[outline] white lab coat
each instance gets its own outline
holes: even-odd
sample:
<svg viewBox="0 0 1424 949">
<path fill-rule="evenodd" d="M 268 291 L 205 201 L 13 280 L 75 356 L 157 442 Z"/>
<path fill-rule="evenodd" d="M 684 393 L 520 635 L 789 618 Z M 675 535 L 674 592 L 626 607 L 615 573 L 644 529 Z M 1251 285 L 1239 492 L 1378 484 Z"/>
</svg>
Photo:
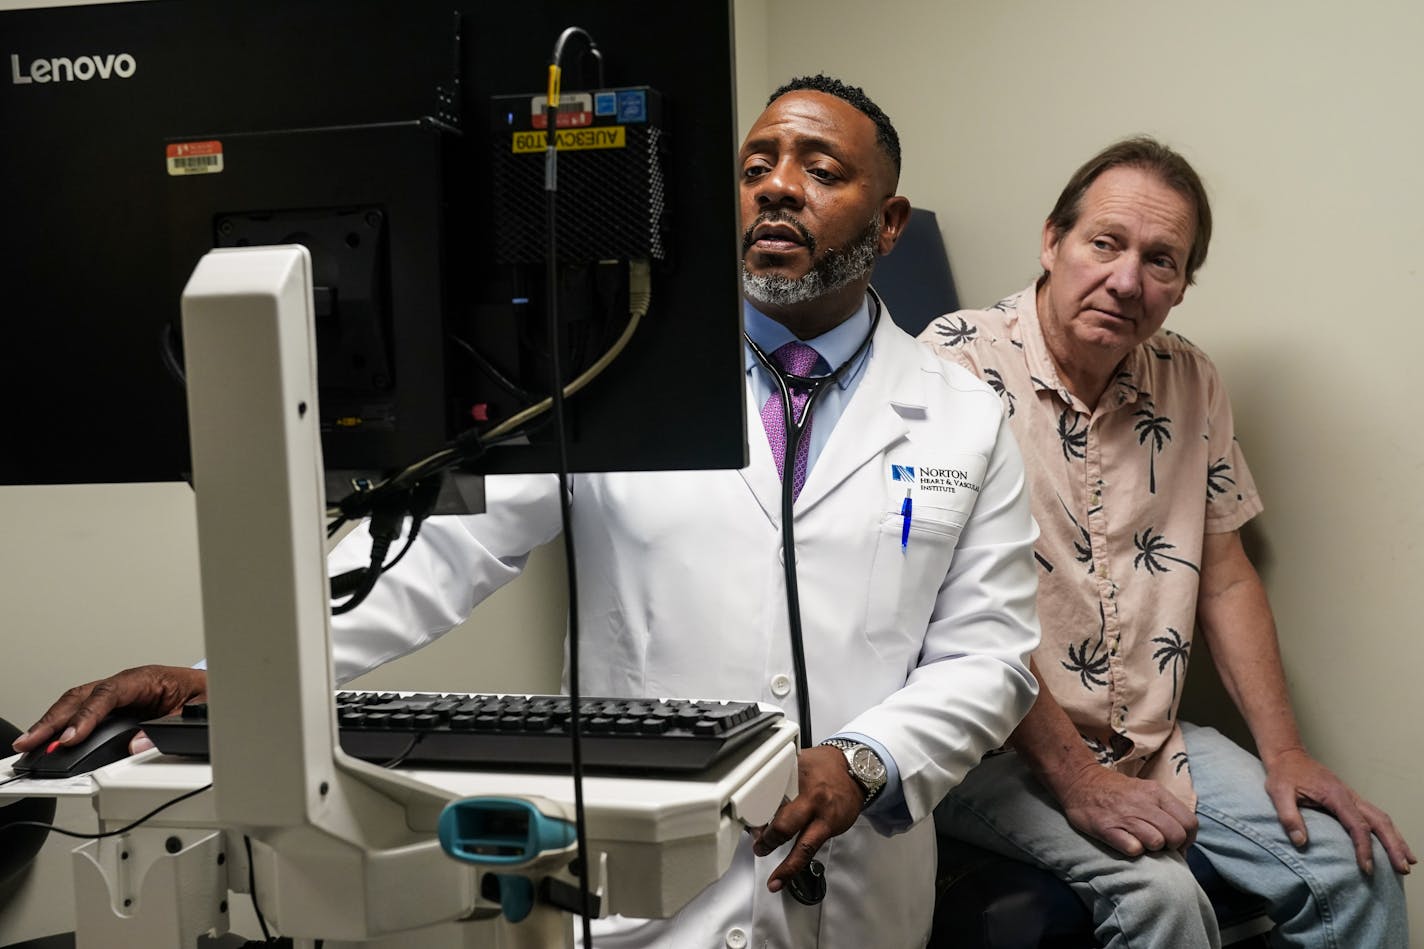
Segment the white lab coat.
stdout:
<svg viewBox="0 0 1424 949">
<path fill-rule="evenodd" d="M 885 316 L 879 323 L 866 371 L 794 505 L 798 571 L 815 740 L 848 730 L 870 736 L 889 750 L 899 770 L 908 817 L 870 814 L 821 850 L 829 894 L 816 909 L 767 891 L 764 882 L 786 851 L 756 860 L 743 844 L 729 873 L 668 922 L 611 921 L 594 940 L 600 949 L 652 945 L 683 949 L 724 946 L 916 947 L 926 943 L 933 911 L 934 806 L 987 751 L 1002 744 L 1032 703 L 1036 689 L 1026 661 L 1038 642 L 1032 546 L 1038 532 L 1031 519 L 1021 460 L 994 392 L 970 374 L 914 343 Z M 797 718 L 780 552 L 780 484 L 756 407 L 748 415 L 751 462 L 746 470 L 580 475 L 571 485 L 578 568 L 584 694 L 729 698 L 770 702 Z M 365 605 L 335 621 L 337 674 L 344 679 L 410 650 L 459 623 L 480 600 L 519 572 L 528 551 L 560 531 L 553 478 L 512 476 L 487 480 L 489 514 L 431 520 L 403 563 L 381 580 Z M 333 556 L 338 568 L 364 563 L 365 541 L 351 539 Z M 913 495 L 910 538 L 902 548 L 902 505 L 908 489 Z"/>
</svg>

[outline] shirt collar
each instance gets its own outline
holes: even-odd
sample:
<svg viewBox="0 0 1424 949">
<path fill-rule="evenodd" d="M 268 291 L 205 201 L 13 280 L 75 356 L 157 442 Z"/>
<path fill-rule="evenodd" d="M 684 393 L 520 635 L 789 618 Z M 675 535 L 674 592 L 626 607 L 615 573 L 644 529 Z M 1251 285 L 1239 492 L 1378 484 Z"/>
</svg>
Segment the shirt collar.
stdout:
<svg viewBox="0 0 1424 949">
<path fill-rule="evenodd" d="M 868 294 L 862 301 L 860 307 L 847 319 L 829 331 L 817 337 L 801 341 L 816 350 L 824 365 L 817 368 L 820 373 L 830 373 L 852 358 L 871 329 L 870 302 Z M 766 353 L 770 354 L 783 345 L 797 338 L 788 328 L 757 310 L 752 304 L 744 299 L 744 325 L 747 336 Z M 869 347 L 837 382 L 842 389 L 848 388 L 863 368 Z M 748 347 L 745 354 L 746 370 L 749 374 L 760 365 Z"/>
<path fill-rule="evenodd" d="M 1031 382 L 1035 389 L 1055 392 L 1066 404 L 1074 405 L 1074 401 L 1069 391 L 1060 378 L 1056 365 L 1048 349 L 1043 335 L 1036 304 L 1037 286 L 1036 282 L 1022 292 L 1016 302 L 1016 307 L 1019 312 L 1019 330 L 1027 359 Z"/>
<path fill-rule="evenodd" d="M 1044 338 L 1036 304 L 1038 283 L 1036 282 L 1022 292 L 1014 305 L 1019 314 L 1018 328 L 1027 359 L 1031 381 L 1035 389 L 1053 392 L 1067 405 L 1084 414 L 1091 414 L 1083 403 L 1075 398 L 1063 382 Z M 1138 390 L 1133 380 L 1143 378 L 1144 363 L 1143 346 L 1139 345 L 1127 353 L 1109 384 L 1109 389 L 1114 393 L 1105 410 L 1134 402 L 1138 399 Z M 1109 393 L 1105 392 L 1103 398 L 1109 398 Z"/>
</svg>

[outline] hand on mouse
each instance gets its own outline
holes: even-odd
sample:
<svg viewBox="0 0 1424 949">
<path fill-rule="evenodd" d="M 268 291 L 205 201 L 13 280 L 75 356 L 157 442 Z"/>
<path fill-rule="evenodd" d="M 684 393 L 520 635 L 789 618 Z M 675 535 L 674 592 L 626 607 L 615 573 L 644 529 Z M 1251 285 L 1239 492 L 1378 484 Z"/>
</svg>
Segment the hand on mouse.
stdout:
<svg viewBox="0 0 1424 949">
<path fill-rule="evenodd" d="M 117 709 L 144 718 L 154 718 L 177 713 L 186 703 L 204 700 L 206 696 L 206 671 L 183 667 L 148 665 L 129 669 L 112 676 L 68 689 L 29 730 L 14 741 L 13 750 L 23 753 L 39 747 L 57 735 L 61 744 L 68 746 L 88 736 L 98 722 Z M 141 731 L 130 742 L 130 751 L 135 753 L 153 745 Z"/>
</svg>

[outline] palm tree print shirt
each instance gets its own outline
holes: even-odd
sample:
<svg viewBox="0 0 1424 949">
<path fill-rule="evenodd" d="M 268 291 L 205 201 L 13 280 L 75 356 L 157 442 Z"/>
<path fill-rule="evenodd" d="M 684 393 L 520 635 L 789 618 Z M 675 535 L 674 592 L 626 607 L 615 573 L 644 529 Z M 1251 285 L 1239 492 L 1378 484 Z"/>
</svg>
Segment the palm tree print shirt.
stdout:
<svg viewBox="0 0 1424 949">
<path fill-rule="evenodd" d="M 1035 285 L 983 311 L 959 311 L 934 321 L 919 338 L 943 357 L 963 364 L 996 388 L 1024 455 L 1034 514 L 1041 531 L 1035 554 L 1040 568 L 1038 602 L 1044 637 L 1034 659 L 1046 683 L 1101 763 L 1132 775 L 1159 780 L 1191 805 L 1195 799 L 1176 713 L 1191 650 L 1204 534 L 1233 531 L 1263 509 L 1233 431 L 1232 413 L 1225 389 L 1211 361 L 1182 336 L 1161 331 L 1127 355 L 1095 410 L 1090 410 L 1064 386 L 1042 335 L 1036 309 Z"/>
</svg>

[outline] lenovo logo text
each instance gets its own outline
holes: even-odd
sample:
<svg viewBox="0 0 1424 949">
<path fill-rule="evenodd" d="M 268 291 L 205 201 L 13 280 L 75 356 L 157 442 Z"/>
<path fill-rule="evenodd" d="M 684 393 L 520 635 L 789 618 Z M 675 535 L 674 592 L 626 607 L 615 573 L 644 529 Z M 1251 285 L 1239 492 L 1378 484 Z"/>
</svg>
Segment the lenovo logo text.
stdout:
<svg viewBox="0 0 1424 949">
<path fill-rule="evenodd" d="M 136 60 L 128 53 L 82 56 L 74 58 L 60 57 L 33 60 L 23 71 L 19 56 L 13 53 L 10 57 L 12 84 L 22 84 L 79 81 L 88 81 L 95 78 L 106 80 L 114 77 L 125 79 L 132 77 L 136 70 Z"/>
</svg>

